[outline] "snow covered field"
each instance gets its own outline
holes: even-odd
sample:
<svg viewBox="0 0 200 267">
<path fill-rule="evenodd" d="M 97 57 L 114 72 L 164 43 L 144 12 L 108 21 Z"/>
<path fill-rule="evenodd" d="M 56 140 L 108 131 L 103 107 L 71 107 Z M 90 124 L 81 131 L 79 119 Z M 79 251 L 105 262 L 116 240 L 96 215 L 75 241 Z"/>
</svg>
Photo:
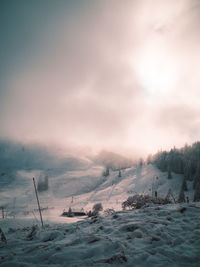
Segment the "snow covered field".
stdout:
<svg viewBox="0 0 200 267">
<path fill-rule="evenodd" d="M 1 220 L 1 226 L 5 233 L 7 239 L 7 243 L 0 242 L 0 266 L 45 266 L 49 265 L 54 266 L 108 266 L 112 264 L 112 266 L 191 266 L 200 267 L 200 225 L 199 221 L 200 215 L 200 206 L 192 204 L 186 204 L 182 205 L 176 204 L 177 205 L 154 206 L 138 210 L 122 211 L 117 212 L 111 215 L 94 218 L 89 218 L 83 221 L 71 224 L 52 224 L 46 225 L 44 230 L 38 227 L 32 228 L 33 221 L 16 220 L 10 219 Z"/>
<path fill-rule="evenodd" d="M 140 167 L 133 167 L 122 171 L 122 177 L 118 177 L 118 172 L 111 171 L 108 177 L 102 176 L 103 167 L 90 164 L 85 169 L 57 172 L 55 169 L 52 173 L 48 172 L 49 180 L 49 191 L 39 193 L 40 205 L 46 209 L 42 212 L 45 228 L 41 230 L 32 181 L 33 175 L 37 180 L 41 171 L 18 171 L 17 176 L 8 184 L 2 184 L 0 191 L 0 206 L 4 206 L 7 217 L 6 219 L 0 219 L 0 226 L 7 239 L 7 243 L 0 242 L 0 266 L 44 266 L 48 265 L 55 266 L 106 266 L 110 264 L 116 266 L 200 266 L 200 258 L 199 254 L 200 248 L 200 206 L 196 203 L 191 203 L 193 196 L 192 184 L 188 182 L 189 191 L 185 193 L 190 199 L 190 204 L 173 204 L 162 206 L 153 205 L 139 210 L 121 211 L 121 204 L 129 196 L 138 193 L 152 194 L 152 184 L 156 176 L 159 176 L 158 191 L 158 196 L 165 197 L 170 187 L 176 199 L 182 182 L 182 175 L 172 174 L 173 178 L 169 180 L 166 173 L 161 172 L 155 167 L 151 165 Z M 75 209 L 83 209 L 88 212 L 96 202 L 101 202 L 104 209 L 114 208 L 116 212 L 111 215 L 106 215 L 102 212 L 101 216 L 96 218 L 68 218 L 60 216 L 63 210 L 71 207 Z"/>
</svg>

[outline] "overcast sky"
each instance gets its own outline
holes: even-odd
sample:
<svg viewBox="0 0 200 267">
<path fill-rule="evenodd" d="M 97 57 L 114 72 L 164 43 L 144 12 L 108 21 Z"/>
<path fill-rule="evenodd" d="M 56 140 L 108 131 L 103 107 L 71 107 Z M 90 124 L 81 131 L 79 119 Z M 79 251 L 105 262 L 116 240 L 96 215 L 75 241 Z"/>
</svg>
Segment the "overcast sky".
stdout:
<svg viewBox="0 0 200 267">
<path fill-rule="evenodd" d="M 116 151 L 132 151 L 140 153 L 146 153 L 155 152 L 159 149 L 167 149 L 175 146 L 179 147 L 183 145 L 200 139 L 200 46 L 200 1 L 196 0 L 120 0 L 82 0 L 78 1 L 50 0 L 0 0 L 0 137 L 18 141 L 54 143 L 66 146 L 71 145 L 85 145 L 100 149 L 112 149 Z"/>
</svg>

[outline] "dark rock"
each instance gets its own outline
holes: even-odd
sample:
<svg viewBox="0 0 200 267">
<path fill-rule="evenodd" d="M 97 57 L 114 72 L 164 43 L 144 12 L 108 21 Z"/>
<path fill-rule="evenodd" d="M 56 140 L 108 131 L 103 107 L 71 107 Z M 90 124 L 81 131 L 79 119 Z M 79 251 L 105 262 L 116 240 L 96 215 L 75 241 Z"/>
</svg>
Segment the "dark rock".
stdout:
<svg viewBox="0 0 200 267">
<path fill-rule="evenodd" d="M 186 210 L 186 207 L 183 207 L 178 211 L 183 214 Z"/>
</svg>

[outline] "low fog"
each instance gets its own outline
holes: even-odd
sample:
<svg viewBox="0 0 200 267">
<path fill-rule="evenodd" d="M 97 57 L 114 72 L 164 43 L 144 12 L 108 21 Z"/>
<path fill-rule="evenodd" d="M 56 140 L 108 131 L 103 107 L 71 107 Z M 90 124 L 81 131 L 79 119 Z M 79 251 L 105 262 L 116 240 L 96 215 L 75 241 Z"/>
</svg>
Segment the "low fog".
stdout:
<svg viewBox="0 0 200 267">
<path fill-rule="evenodd" d="M 91 1 L 87 0 L 81 1 L 9 1 L 0 1 L 0 27 L 1 31 L 0 42 L 1 51 L 0 76 L 0 138 L 8 140 L 26 143 L 37 143 L 58 145 L 62 147 L 84 147 L 99 151 L 105 149 L 123 153 L 143 155 L 155 152 L 159 149 L 168 149 L 174 146 L 180 147 L 186 143 L 191 143 L 199 139 L 200 129 L 200 108 L 199 104 L 200 90 L 200 78 L 198 73 L 200 66 L 199 35 L 200 13 L 200 4 L 198 0 L 164 0 Z"/>
</svg>

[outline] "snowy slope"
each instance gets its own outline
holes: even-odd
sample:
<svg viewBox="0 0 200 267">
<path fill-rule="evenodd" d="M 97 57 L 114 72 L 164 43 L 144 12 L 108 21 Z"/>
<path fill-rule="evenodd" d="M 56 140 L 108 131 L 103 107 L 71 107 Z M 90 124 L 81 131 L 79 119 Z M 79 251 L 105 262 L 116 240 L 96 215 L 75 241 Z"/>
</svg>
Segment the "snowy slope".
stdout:
<svg viewBox="0 0 200 267">
<path fill-rule="evenodd" d="M 22 216 L 29 213 L 29 216 L 34 216 L 33 213 L 37 207 L 32 180 L 33 175 L 37 179 L 42 174 L 48 174 L 49 178 L 49 191 L 39 193 L 39 197 L 42 208 L 48 208 L 43 215 L 46 220 L 64 220 L 58 216 L 62 213 L 63 209 L 67 209 L 70 207 L 79 209 L 83 207 L 85 211 L 89 211 L 96 202 L 102 202 L 104 209 L 109 208 L 113 208 L 116 210 L 121 210 L 121 203 L 127 199 L 131 195 L 138 193 L 152 194 L 152 184 L 156 176 L 159 176 L 158 196 L 165 197 L 170 187 L 175 197 L 177 199 L 182 181 L 182 175 L 173 174 L 173 178 L 171 180 L 167 179 L 167 173 L 160 172 L 154 165 L 148 165 L 141 167 L 134 167 L 122 171 L 122 177 L 118 177 L 118 171 L 110 171 L 110 175 L 107 177 L 102 176 L 103 171 L 103 167 L 89 164 L 87 168 L 80 170 L 66 171 L 68 170 L 56 172 L 56 169 L 44 171 L 39 170 L 33 171 L 18 171 L 17 175 L 13 181 L 6 186 L 2 186 L 0 190 L 1 197 L 0 200 L 0 206 L 5 206 L 8 213 L 8 215 L 15 214 L 15 216 Z M 193 195 L 192 188 L 187 194 L 192 201 Z M 191 185 L 188 182 L 188 185 L 191 189 Z"/>
</svg>

